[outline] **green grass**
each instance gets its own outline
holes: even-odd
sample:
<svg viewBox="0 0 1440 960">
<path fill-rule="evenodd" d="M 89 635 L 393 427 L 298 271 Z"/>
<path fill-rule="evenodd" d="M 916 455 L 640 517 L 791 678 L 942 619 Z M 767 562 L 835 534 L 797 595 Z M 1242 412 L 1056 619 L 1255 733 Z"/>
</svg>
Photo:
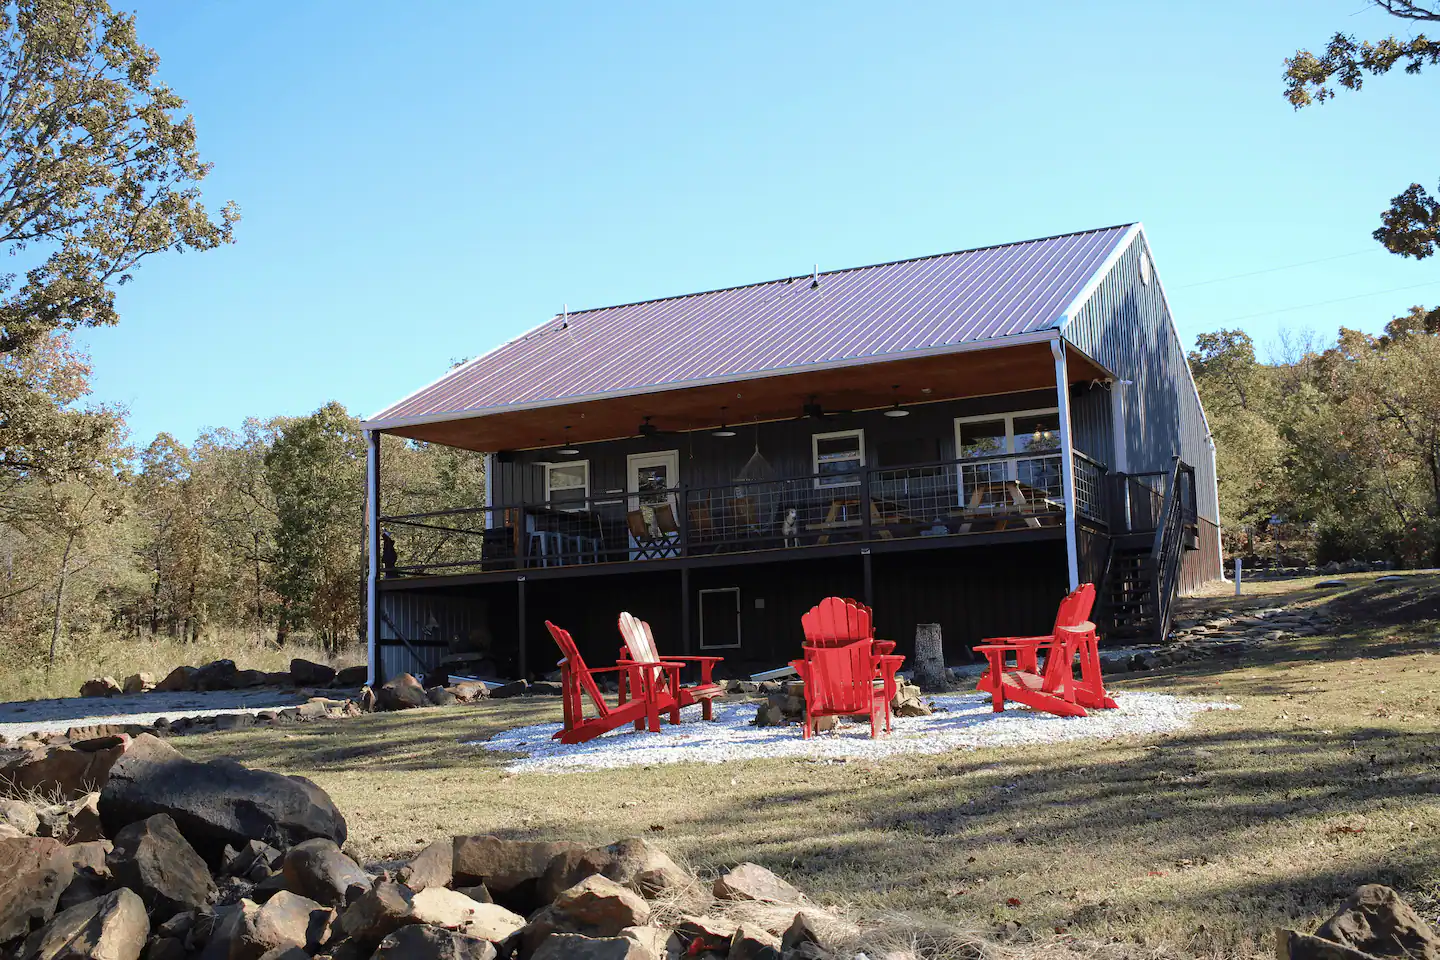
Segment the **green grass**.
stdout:
<svg viewBox="0 0 1440 960">
<path fill-rule="evenodd" d="M 642 832 L 704 871 L 751 859 L 778 871 L 819 901 L 874 918 L 902 911 L 968 930 L 994 930 L 1012 921 L 1042 946 L 1060 947 L 1067 938 L 1120 945 L 1132 952 L 1221 957 L 1272 956 L 1274 927 L 1315 925 L 1360 882 L 1386 882 L 1434 921 L 1440 901 L 1440 625 L 1432 618 L 1393 623 L 1392 610 L 1429 611 L 1440 591 L 1440 579 L 1429 575 L 1398 586 L 1372 584 L 1372 575 L 1337 593 L 1311 590 L 1311 581 L 1258 585 L 1242 606 L 1333 601 L 1342 626 L 1331 635 L 1270 645 L 1237 662 L 1216 660 L 1114 679 L 1113 687 L 1212 698 L 1233 697 L 1242 710 L 1206 713 L 1186 732 L 1143 739 L 1081 742 L 857 762 L 758 760 L 715 766 L 690 764 L 554 775 L 505 773 L 503 756 L 460 744 L 510 727 L 560 718 L 556 699 L 510 700 L 180 741 L 191 756 L 223 757 L 311 777 L 331 792 L 350 822 L 352 851 L 372 860 L 407 856 L 437 837 L 473 832 L 603 842 Z M 1189 601 L 1188 609 L 1228 609 L 1232 597 Z"/>
</svg>

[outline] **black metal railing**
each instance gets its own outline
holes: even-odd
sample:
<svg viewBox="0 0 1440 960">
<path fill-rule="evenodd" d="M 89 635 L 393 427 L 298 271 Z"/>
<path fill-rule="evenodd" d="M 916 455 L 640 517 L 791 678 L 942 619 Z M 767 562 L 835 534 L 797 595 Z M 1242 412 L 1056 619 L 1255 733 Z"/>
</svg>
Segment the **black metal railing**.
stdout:
<svg viewBox="0 0 1440 960">
<path fill-rule="evenodd" d="M 1174 601 L 1177 595 L 1186 538 L 1198 521 L 1194 468 L 1176 458 L 1168 478 L 1167 491 L 1155 533 L 1152 551 L 1153 568 L 1157 574 L 1156 588 L 1153 593 L 1156 605 L 1155 615 L 1155 635 L 1158 640 L 1168 636 Z"/>
<path fill-rule="evenodd" d="M 1063 524 L 1064 500 L 1060 454 L 991 456 L 893 467 L 861 467 L 847 474 L 816 474 L 782 479 L 741 481 L 706 487 L 677 486 L 669 489 L 493 507 L 479 507 L 380 517 L 395 545 L 396 557 L 381 572 L 390 577 L 480 571 L 521 570 L 594 563 L 646 560 L 733 552 L 1054 527 Z M 1103 523 L 1110 509 L 1105 496 L 1107 472 L 1105 466 L 1078 452 L 1073 460 L 1077 513 Z"/>
</svg>

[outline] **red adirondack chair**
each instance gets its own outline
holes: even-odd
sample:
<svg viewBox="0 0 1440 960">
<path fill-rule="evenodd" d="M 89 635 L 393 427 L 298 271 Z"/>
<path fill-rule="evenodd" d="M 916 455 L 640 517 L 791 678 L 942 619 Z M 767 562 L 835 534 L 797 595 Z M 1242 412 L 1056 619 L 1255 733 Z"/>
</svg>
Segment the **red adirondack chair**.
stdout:
<svg viewBox="0 0 1440 960">
<path fill-rule="evenodd" d="M 1061 600 L 1052 632 L 1042 636 L 989 638 L 982 641 L 985 645 L 1004 645 L 1014 648 L 1016 662 L 1015 670 L 1039 674 L 1038 656 L 1042 649 L 1047 649 L 1054 643 L 1055 631 L 1062 627 L 1075 626 L 1088 621 L 1095 601 L 1095 586 L 1085 582 Z M 994 671 L 989 669 L 980 679 L 978 689 L 982 692 L 994 692 L 991 681 Z"/>
<path fill-rule="evenodd" d="M 1080 609 L 1088 616 L 1094 594 L 1093 585 L 1085 584 L 1062 602 L 1055 629 L 1049 637 L 996 638 L 974 648 L 988 658 L 989 668 L 978 684 L 980 691 L 991 693 L 994 710 L 1001 713 L 1006 698 L 1061 716 L 1087 716 L 1087 708 L 1115 709 L 1116 705 L 1104 689 L 1098 650 L 1098 634 L 1093 622 L 1061 623 L 1073 618 Z M 1046 655 L 1043 673 L 1038 667 L 1038 653 L 1043 648 Z M 1013 667 L 1005 662 L 1011 655 L 1017 660 Z M 1077 657 L 1079 661 L 1080 677 L 1074 676 Z"/>
<path fill-rule="evenodd" d="M 826 716 L 869 715 L 872 738 L 877 737 L 882 719 L 885 732 L 890 732 L 890 708 L 896 673 L 904 658 L 900 656 L 876 654 L 874 642 L 865 637 L 843 645 L 833 646 L 805 645 L 803 659 L 790 662 L 804 682 L 805 713 L 803 734 L 806 739 L 813 735 L 815 718 Z M 878 689 L 874 682 L 878 675 L 885 681 Z"/>
<path fill-rule="evenodd" d="M 679 709 L 698 702 L 702 704 L 703 718 L 708 721 L 713 719 L 713 700 L 723 694 L 723 688 L 711 678 L 715 665 L 723 661 L 721 656 L 666 657 L 663 662 L 658 655 L 650 625 L 626 612 L 619 614 L 618 623 L 624 642 L 620 652 L 620 657 L 639 664 L 652 665 L 650 673 L 658 678 L 676 705 L 671 717 L 671 723 L 680 723 Z M 691 662 L 699 664 L 701 676 L 699 684 L 687 687 L 680 685 L 678 669 L 665 669 L 662 664 L 682 664 Z M 622 673 L 620 681 L 620 703 L 627 700 L 627 677 Z"/>
<path fill-rule="evenodd" d="M 807 644 L 817 646 L 840 646 L 863 638 L 875 641 L 876 652 L 881 655 L 890 655 L 896 644 L 892 641 L 875 640 L 872 610 L 866 605 L 850 598 L 828 597 L 802 616 L 802 626 Z"/>
<path fill-rule="evenodd" d="M 569 632 L 546 620 L 547 628 L 565 657 L 560 662 L 564 719 L 563 729 L 551 737 L 567 744 L 582 743 L 632 721 L 638 729 L 646 725 L 651 732 L 659 732 L 659 713 L 673 711 L 672 716 L 678 719 L 678 707 L 661 682 L 652 679 L 660 672 L 673 667 L 677 674 L 681 664 L 661 663 L 649 665 L 649 670 L 631 661 L 618 661 L 615 667 L 587 668 Z M 634 698 L 613 707 L 606 702 L 595 681 L 594 674 L 617 672 L 634 694 Z M 590 697 L 597 715 L 586 718 L 584 710 L 584 696 Z"/>
</svg>

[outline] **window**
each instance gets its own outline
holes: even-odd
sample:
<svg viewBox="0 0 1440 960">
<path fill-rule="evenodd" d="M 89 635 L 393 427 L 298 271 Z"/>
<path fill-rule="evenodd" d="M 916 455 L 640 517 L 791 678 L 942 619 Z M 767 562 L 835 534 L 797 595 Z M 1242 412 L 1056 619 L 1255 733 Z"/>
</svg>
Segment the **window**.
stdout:
<svg viewBox="0 0 1440 960">
<path fill-rule="evenodd" d="M 1142 284 L 1148 285 L 1151 281 L 1153 267 L 1149 256 L 1147 252 L 1142 250 L 1139 256 L 1139 273 Z"/>
<path fill-rule="evenodd" d="M 814 472 L 818 475 L 815 482 L 816 488 L 823 488 L 859 485 L 860 481 L 858 474 L 865 461 L 863 429 L 812 435 L 812 445 Z"/>
<path fill-rule="evenodd" d="M 561 509 L 582 509 L 589 495 L 589 461 L 568 461 L 561 463 L 541 463 L 545 470 L 545 488 L 546 500 Z"/>
<path fill-rule="evenodd" d="M 960 503 L 970 507 L 994 506 L 1014 498 L 1017 488 L 1022 496 L 1059 499 L 1061 495 L 1060 426 L 1058 409 L 1043 409 L 1006 414 L 957 419 L 955 423 L 957 460 L 978 462 L 959 465 Z"/>
</svg>

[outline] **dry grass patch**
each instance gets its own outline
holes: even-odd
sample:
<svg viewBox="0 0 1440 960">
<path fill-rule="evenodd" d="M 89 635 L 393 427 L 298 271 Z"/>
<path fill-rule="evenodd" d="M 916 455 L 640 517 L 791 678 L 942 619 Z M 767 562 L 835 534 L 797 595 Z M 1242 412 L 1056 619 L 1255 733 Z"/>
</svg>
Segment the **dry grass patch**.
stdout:
<svg viewBox="0 0 1440 960">
<path fill-rule="evenodd" d="M 1271 955 L 1274 926 L 1314 926 L 1360 882 L 1390 883 L 1433 922 L 1440 915 L 1440 623 L 1371 626 L 1380 613 L 1435 597 L 1438 578 L 1428 575 L 1395 587 L 1365 578 L 1338 594 L 1299 586 L 1253 598 L 1255 605 L 1328 602 L 1343 627 L 1334 635 L 1271 644 L 1239 661 L 1216 660 L 1116 679 L 1114 686 L 1213 699 L 1233 697 L 1244 709 L 1207 713 L 1181 734 L 861 761 L 757 760 L 721 765 L 675 765 L 560 774 L 507 774 L 503 756 L 461 744 L 519 725 L 560 720 L 557 699 L 510 700 L 188 740 L 181 747 L 193 756 L 223 756 L 311 777 L 332 793 L 349 820 L 354 852 L 371 859 L 408 856 L 433 839 L 465 832 L 603 842 L 643 833 L 707 875 L 746 859 L 766 865 L 824 904 L 842 907 L 855 917 L 906 917 L 895 936 L 925 936 L 933 949 L 949 956 L 974 956 L 999 931 L 1013 936 L 994 950 L 1228 957 Z M 1218 598 L 1193 602 L 1195 608 L 1229 606 Z"/>
</svg>

